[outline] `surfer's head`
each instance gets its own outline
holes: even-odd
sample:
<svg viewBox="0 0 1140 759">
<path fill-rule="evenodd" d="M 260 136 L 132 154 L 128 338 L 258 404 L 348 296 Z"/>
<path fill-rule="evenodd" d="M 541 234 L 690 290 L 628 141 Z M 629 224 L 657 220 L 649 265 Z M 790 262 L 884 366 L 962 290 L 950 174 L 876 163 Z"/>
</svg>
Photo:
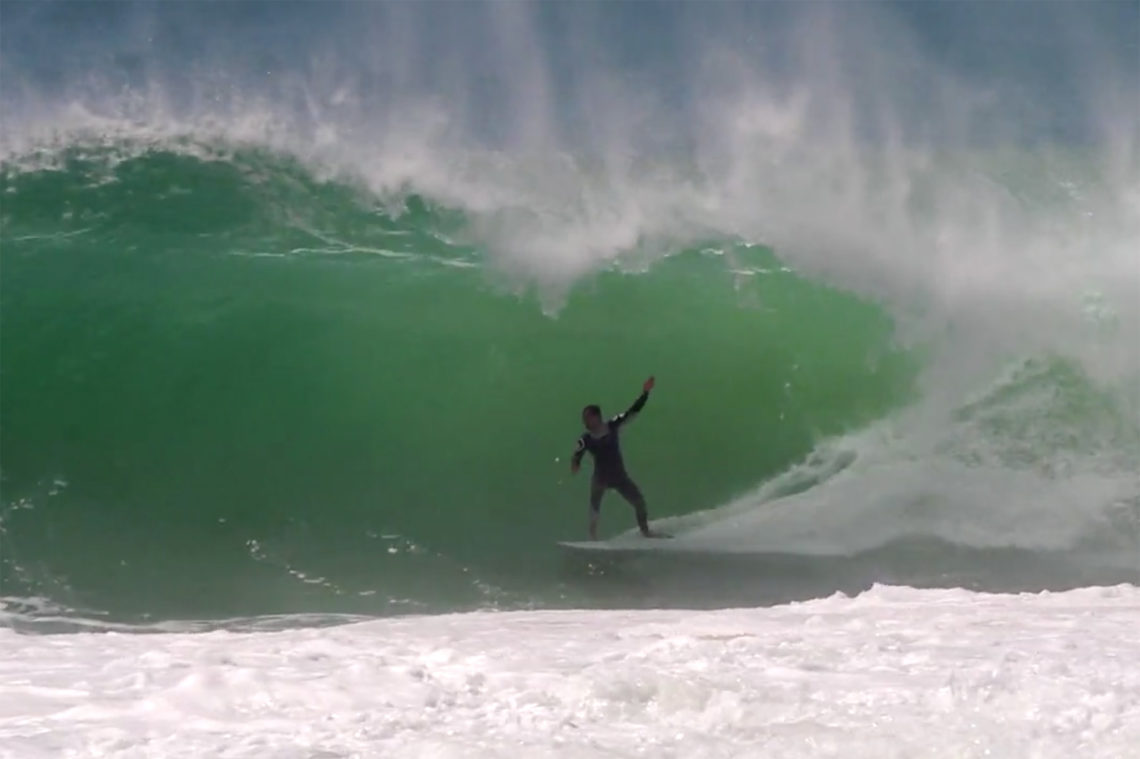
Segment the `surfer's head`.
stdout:
<svg viewBox="0 0 1140 759">
<path fill-rule="evenodd" d="M 599 429 L 602 425 L 602 414 L 600 406 L 591 404 L 585 407 L 582 412 L 582 419 L 584 424 L 587 429 L 593 431 Z"/>
</svg>

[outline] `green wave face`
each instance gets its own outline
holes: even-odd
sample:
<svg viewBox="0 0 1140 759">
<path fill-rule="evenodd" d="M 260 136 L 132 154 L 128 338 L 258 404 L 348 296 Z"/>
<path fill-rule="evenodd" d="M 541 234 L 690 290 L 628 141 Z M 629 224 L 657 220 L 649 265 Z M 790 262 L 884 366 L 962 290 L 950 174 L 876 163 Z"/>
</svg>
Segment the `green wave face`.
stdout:
<svg viewBox="0 0 1140 759">
<path fill-rule="evenodd" d="M 1140 177 L 1135 3 L 1046 3 L 1027 14 L 1011 3 L 307 3 L 88 3 L 4 3 L 0 47 L 0 623 L 105 614 L 121 619 L 344 612 L 375 614 L 514 606 L 728 606 L 856 592 L 875 582 L 1031 591 L 1140 580 L 1140 286 L 1136 262 Z M 586 536 L 588 477 L 568 475 L 583 404 L 620 412 L 652 373 L 659 387 L 623 440 L 628 464 L 674 550 L 601 559 L 555 546 Z M 613 495 L 602 505 L 605 536 L 633 528 L 632 510 Z"/>
<path fill-rule="evenodd" d="M 723 238 L 678 250 L 637 275 L 608 269 L 577 283 L 556 313 L 546 315 L 533 295 L 512 289 L 469 236 L 464 215 L 412 194 L 384 203 L 352 185 L 319 179 L 286 157 L 261 151 L 207 154 L 185 150 L 65 150 L 45 169 L 3 169 L 2 302 L 3 589 L 6 596 L 44 595 L 67 606 L 129 616 L 217 616 L 295 611 L 399 611 L 586 602 L 589 570 L 567 567 L 553 543 L 585 536 L 587 475 L 572 480 L 567 466 L 585 403 L 615 414 L 635 398 L 646 375 L 656 374 L 659 388 L 624 440 L 627 462 L 657 518 L 709 509 L 802 459 L 819 439 L 863 425 L 910 399 L 917 362 L 893 346 L 891 321 L 873 304 L 813 282 L 785 268 L 770 250 Z M 632 511 L 613 495 L 603 505 L 603 532 L 612 534 L 632 528 Z"/>
</svg>

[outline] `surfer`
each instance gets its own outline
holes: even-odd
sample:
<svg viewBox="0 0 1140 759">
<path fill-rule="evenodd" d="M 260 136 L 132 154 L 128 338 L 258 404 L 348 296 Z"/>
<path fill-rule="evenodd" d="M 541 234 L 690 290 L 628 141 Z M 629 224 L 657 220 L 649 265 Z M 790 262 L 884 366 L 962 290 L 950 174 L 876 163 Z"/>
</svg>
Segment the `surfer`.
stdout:
<svg viewBox="0 0 1140 759">
<path fill-rule="evenodd" d="M 597 526 L 602 498 L 608 489 L 614 489 L 634 507 L 637 521 L 641 534 L 645 537 L 669 537 L 650 531 L 644 497 L 625 469 L 620 448 L 619 430 L 635 418 L 644 406 L 656 380 L 650 376 L 643 385 L 643 392 L 627 410 L 607 421 L 603 419 L 600 407 L 596 405 L 586 406 L 581 413 L 586 432 L 579 437 L 575 451 L 571 459 L 571 473 L 577 474 L 584 454 L 589 451 L 594 460 L 594 469 L 590 491 L 589 535 L 591 540 L 597 540 Z"/>
</svg>

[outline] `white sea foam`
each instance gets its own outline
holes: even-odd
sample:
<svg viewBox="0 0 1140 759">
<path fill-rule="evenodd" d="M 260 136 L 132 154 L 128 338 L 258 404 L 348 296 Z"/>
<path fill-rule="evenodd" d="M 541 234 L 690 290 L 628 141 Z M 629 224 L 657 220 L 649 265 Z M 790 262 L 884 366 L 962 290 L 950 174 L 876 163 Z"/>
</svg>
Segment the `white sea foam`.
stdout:
<svg viewBox="0 0 1140 759">
<path fill-rule="evenodd" d="M 1140 737 L 1140 587 L 1124 586 L 1018 596 L 878 586 L 854 599 L 841 596 L 774 608 L 714 611 L 558 611 L 470 614 L 378 620 L 327 628 L 263 632 L 29 635 L 0 630 L 0 755 L 6 759 L 50 757 L 535 757 L 649 756 L 656 757 L 1139 757 Z"/>
</svg>

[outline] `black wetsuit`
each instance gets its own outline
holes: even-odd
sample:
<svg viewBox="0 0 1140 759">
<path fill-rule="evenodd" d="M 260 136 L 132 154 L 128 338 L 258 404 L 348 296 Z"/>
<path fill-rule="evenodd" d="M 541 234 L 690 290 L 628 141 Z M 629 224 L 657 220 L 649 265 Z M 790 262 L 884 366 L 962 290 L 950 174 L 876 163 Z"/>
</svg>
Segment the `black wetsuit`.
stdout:
<svg viewBox="0 0 1140 759">
<path fill-rule="evenodd" d="M 643 392 L 628 410 L 604 423 L 604 431 L 597 435 L 588 431 L 579 438 L 573 458 L 575 465 L 579 464 L 585 453 L 589 452 L 594 460 L 594 471 L 591 484 L 590 507 L 593 512 L 599 512 L 602 498 L 607 489 L 615 489 L 634 507 L 639 527 L 644 535 L 649 532 L 645 501 L 639 489 L 625 470 L 620 448 L 619 431 L 622 426 L 632 420 L 644 406 L 648 398 L 648 392 Z"/>
</svg>

